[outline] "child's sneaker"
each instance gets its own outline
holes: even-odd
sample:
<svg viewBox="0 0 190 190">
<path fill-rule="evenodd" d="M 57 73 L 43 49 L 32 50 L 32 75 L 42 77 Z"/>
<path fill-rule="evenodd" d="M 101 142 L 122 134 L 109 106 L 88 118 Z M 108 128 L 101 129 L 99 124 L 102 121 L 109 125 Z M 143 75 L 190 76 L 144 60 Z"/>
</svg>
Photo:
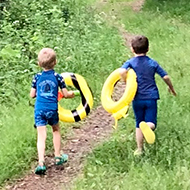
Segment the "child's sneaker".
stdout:
<svg viewBox="0 0 190 190">
<path fill-rule="evenodd" d="M 146 141 L 148 142 L 146 143 L 153 144 L 155 141 L 155 134 L 152 130 L 147 124 L 146 122 L 142 121 L 140 124 L 140 128 Z"/>
<path fill-rule="evenodd" d="M 55 157 L 55 162 L 56 160 L 55 164 L 57 165 L 61 165 L 67 162 L 68 160 L 68 155 L 67 154 L 63 154 L 59 157 Z"/>
<path fill-rule="evenodd" d="M 141 150 L 137 149 L 136 151 L 135 149 L 134 156 L 141 156 L 143 154 L 143 150 Z"/>
<path fill-rule="evenodd" d="M 44 165 L 42 166 L 38 165 L 35 170 L 35 174 L 40 175 L 44 175 L 46 171 L 46 166 Z"/>
</svg>

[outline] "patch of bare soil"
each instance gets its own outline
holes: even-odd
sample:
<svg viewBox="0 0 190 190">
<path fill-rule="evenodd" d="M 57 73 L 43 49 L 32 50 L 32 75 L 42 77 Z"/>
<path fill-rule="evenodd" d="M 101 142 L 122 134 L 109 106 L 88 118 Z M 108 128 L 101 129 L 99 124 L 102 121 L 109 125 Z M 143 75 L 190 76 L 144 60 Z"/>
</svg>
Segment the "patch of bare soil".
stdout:
<svg viewBox="0 0 190 190">
<path fill-rule="evenodd" d="M 133 2 L 129 5 L 132 7 L 133 11 L 137 11 L 136 12 L 140 11 L 145 1 L 146 0 L 138 0 Z"/>
<path fill-rule="evenodd" d="M 143 5 L 145 0 L 136 0 L 132 2 L 121 2 L 119 3 L 121 7 L 129 6 L 131 7 L 133 11 L 138 12 L 142 9 Z M 135 35 L 128 32 L 126 30 L 123 25 L 118 25 L 117 23 L 117 26 L 121 35 L 122 35 L 123 39 L 124 39 L 125 45 L 129 47 L 130 45 L 131 40 Z"/>
<path fill-rule="evenodd" d="M 131 7 L 133 11 L 137 12 L 141 11 L 142 8 L 144 4 L 145 0 L 135 0 L 131 2 L 124 2 L 120 1 L 122 2 L 113 3 L 112 6 L 111 11 L 107 14 L 103 12 L 101 12 L 101 15 L 107 20 L 110 25 L 117 27 L 124 40 L 124 46 L 125 44 L 128 48 L 130 45 L 131 40 L 135 35 L 128 32 L 127 31 L 123 25 L 117 22 L 117 16 L 119 13 L 121 8 L 124 9 L 126 7 Z M 101 10 L 102 7 L 106 6 L 106 4 L 110 1 L 108 0 L 101 0 L 95 5 L 96 9 Z"/>
<path fill-rule="evenodd" d="M 23 178 L 18 180 L 14 184 L 10 184 L 5 187 L 6 190 L 61 190 L 65 189 L 67 190 L 71 188 L 73 180 L 82 172 L 84 164 L 84 160 L 87 155 L 91 152 L 96 145 L 104 141 L 109 138 L 112 132 L 113 128 L 114 121 L 110 114 L 109 114 L 100 106 L 93 110 L 87 118 L 83 125 L 79 128 L 73 128 L 71 133 L 67 138 L 63 150 L 64 153 L 68 154 L 70 160 L 64 166 L 58 167 L 54 165 L 54 159 L 53 154 L 46 157 L 47 172 L 45 176 L 41 177 L 34 174 L 34 167 L 31 172 Z M 131 39 L 134 36 L 126 31 L 123 26 L 119 26 L 115 23 L 119 31 L 123 37 L 126 43 L 125 45 L 129 46 Z M 118 100 L 124 92 L 125 84 L 120 82 L 119 81 L 114 90 L 113 99 Z M 127 6 L 132 6 L 134 11 L 139 11 L 144 3 L 144 0 L 138 0 L 131 3 L 127 3 Z M 106 4 L 107 0 L 101 0 L 101 5 L 102 3 Z"/>
<path fill-rule="evenodd" d="M 126 1 L 121 2 L 123 1 L 115 3 L 116 4 L 123 7 L 128 6 L 130 6 L 131 7 L 133 11 L 137 12 L 141 10 L 143 5 L 144 5 L 145 0 L 135 0 L 131 2 L 124 2 Z M 106 4 L 109 0 L 101 0 L 97 3 L 100 5 L 101 5 L 101 6 Z"/>
</svg>

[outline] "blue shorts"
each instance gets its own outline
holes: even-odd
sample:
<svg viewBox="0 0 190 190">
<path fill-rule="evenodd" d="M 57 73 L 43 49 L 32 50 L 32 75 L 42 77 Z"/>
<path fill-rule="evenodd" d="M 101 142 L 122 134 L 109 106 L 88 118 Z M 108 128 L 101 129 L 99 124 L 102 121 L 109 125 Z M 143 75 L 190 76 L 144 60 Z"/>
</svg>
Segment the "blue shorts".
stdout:
<svg viewBox="0 0 190 190">
<path fill-rule="evenodd" d="M 41 110 L 39 111 L 35 111 L 35 126 L 37 127 L 42 126 L 46 126 L 48 124 L 52 126 L 53 125 L 57 124 L 59 122 L 59 118 L 57 110 L 55 111 L 49 111 Z"/>
<path fill-rule="evenodd" d="M 157 120 L 157 100 L 153 99 L 149 100 L 133 100 L 133 108 L 136 120 L 136 128 L 139 128 L 139 124 L 141 121 L 150 122 L 154 123 L 156 128 Z"/>
</svg>

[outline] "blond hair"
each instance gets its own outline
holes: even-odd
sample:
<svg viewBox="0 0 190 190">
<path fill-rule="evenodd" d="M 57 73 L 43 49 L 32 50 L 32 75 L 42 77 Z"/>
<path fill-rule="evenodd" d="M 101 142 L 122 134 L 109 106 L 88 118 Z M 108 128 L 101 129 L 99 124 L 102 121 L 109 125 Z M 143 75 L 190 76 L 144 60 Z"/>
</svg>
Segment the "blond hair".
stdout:
<svg viewBox="0 0 190 190">
<path fill-rule="evenodd" d="M 44 48 L 39 52 L 38 57 L 38 62 L 39 66 L 45 69 L 53 69 L 56 63 L 56 54 L 54 50 L 50 48 Z"/>
</svg>

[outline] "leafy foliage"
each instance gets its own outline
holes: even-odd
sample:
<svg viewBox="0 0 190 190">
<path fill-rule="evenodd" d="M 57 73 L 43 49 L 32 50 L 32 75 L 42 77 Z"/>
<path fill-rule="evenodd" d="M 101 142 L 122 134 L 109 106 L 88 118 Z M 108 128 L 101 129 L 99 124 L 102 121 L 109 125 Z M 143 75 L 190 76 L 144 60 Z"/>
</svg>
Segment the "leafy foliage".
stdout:
<svg viewBox="0 0 190 190">
<path fill-rule="evenodd" d="M 58 57 L 58 61 L 61 60 L 61 64 L 58 64 L 56 68 L 59 72 L 63 72 L 63 67 L 67 70 L 74 72 L 79 72 L 82 74 L 91 75 L 90 72 L 95 69 L 98 69 L 98 66 L 93 68 L 92 64 L 95 60 L 98 62 L 102 62 L 100 54 L 97 52 L 105 52 L 101 50 L 111 44 L 103 41 L 104 36 L 98 36 L 102 28 L 103 23 L 101 19 L 98 15 L 94 15 L 92 10 L 87 10 L 87 14 L 83 14 L 86 10 L 84 2 L 75 0 L 60 0 L 52 1 L 48 0 L 42 1 L 28 1 L 10 0 L 8 8 L 4 7 L 4 17 L 1 23 L 0 35 L 2 42 L 0 45 L 0 54 L 1 68 L 0 72 L 1 80 L 0 98 L 1 102 L 16 102 L 20 100 L 20 98 L 26 97 L 31 76 L 39 70 L 36 64 L 36 59 L 38 51 L 43 47 L 47 46 L 55 49 Z M 105 54 L 112 54 L 113 49 L 111 49 Z M 113 38 L 111 42 L 117 43 Z M 83 65 L 83 69 L 81 69 L 81 64 Z"/>
</svg>

